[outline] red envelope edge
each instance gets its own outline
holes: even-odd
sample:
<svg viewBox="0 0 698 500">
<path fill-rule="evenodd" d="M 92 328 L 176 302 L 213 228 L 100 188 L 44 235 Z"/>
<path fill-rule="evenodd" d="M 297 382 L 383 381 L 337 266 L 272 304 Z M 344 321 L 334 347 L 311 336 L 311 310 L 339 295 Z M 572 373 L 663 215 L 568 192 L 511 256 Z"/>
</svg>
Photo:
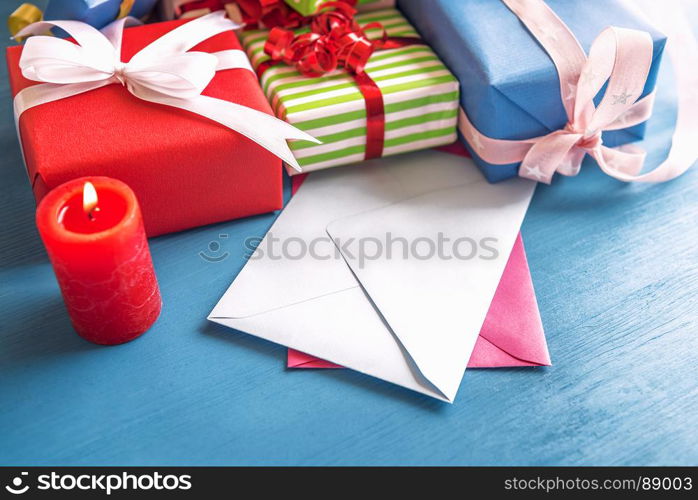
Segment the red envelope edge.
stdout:
<svg viewBox="0 0 698 500">
<path fill-rule="evenodd" d="M 486 368 L 532 366 L 550 366 L 551 362 L 522 239 L 519 233 L 513 248 L 468 364 L 468 368 Z M 341 368 L 343 367 L 292 349 L 288 349 L 287 366 L 291 368 Z M 295 193 L 307 175 L 292 176 L 292 193 Z M 458 151 L 448 151 L 458 155 Z"/>
</svg>

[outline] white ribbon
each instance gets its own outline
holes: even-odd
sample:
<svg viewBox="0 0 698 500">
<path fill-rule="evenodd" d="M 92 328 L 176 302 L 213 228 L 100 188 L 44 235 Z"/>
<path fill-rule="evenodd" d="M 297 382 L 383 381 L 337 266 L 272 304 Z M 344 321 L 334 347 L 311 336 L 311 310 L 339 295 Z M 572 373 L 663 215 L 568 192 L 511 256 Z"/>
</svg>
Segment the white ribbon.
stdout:
<svg viewBox="0 0 698 500">
<path fill-rule="evenodd" d="M 289 139 L 300 139 L 320 143 L 317 139 L 285 122 L 272 116 L 242 105 L 201 95 L 217 71 L 229 69 L 246 69 L 253 71 L 245 54 L 239 50 L 228 50 L 215 53 L 189 52 L 191 48 L 210 37 L 240 27 L 225 17 L 225 12 L 215 12 L 180 26 L 156 40 L 133 56 L 128 63 L 121 62 L 121 45 L 124 26 L 136 20 L 126 18 L 115 21 L 100 31 L 87 24 L 76 21 L 45 21 L 32 24 L 17 33 L 17 37 L 42 34 L 54 26 L 67 32 L 77 43 L 50 36 L 31 36 L 25 44 L 20 60 L 21 72 L 27 79 L 44 83 L 28 87 L 19 92 L 14 99 L 14 111 L 17 122 L 23 112 L 35 106 L 81 94 L 111 84 L 122 84 L 134 97 L 147 101 L 183 109 L 213 120 L 251 139 L 283 160 L 297 170 L 301 170 L 286 142 Z"/>
</svg>

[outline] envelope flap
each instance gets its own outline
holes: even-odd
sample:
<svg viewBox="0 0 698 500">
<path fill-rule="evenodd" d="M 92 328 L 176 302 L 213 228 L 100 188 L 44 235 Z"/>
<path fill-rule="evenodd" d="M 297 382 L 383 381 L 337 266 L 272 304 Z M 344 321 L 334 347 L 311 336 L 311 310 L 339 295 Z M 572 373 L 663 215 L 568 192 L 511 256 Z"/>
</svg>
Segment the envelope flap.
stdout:
<svg viewBox="0 0 698 500">
<path fill-rule="evenodd" d="M 462 376 L 501 276 L 533 192 L 534 184 L 521 178 L 502 184 L 490 185 L 485 182 L 470 183 L 430 192 L 383 207 L 333 221 L 326 230 L 336 240 L 347 241 L 352 238 L 357 242 L 356 248 L 342 248 L 342 255 L 378 312 L 408 353 L 421 373 L 451 401 L 455 397 Z"/>
</svg>

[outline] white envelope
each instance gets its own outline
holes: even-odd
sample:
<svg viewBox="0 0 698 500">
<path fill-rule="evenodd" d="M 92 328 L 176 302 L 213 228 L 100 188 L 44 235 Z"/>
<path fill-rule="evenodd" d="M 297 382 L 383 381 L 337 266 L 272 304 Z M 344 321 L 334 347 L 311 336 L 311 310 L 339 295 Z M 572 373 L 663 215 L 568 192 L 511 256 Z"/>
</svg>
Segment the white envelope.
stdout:
<svg viewBox="0 0 698 500">
<path fill-rule="evenodd" d="M 304 182 L 250 259 L 210 314 L 210 320 L 452 403 L 527 208 L 536 183 L 519 178 L 495 185 L 488 184 L 469 159 L 435 151 L 425 151 L 315 172 Z"/>
</svg>

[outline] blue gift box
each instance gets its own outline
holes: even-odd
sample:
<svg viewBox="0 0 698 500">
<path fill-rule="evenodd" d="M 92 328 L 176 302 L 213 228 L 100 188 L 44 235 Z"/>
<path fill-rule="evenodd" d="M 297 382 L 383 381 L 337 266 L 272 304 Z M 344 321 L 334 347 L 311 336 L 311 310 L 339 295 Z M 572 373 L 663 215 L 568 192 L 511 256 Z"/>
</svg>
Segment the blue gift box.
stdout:
<svg viewBox="0 0 698 500">
<path fill-rule="evenodd" d="M 400 9 L 459 80 L 461 87 L 461 105 L 476 128 L 485 135 L 499 139 L 526 139 L 543 135 L 563 127 L 567 121 L 560 94 L 558 74 L 550 57 L 512 11 L 500 0 L 397 0 Z M 597 35 L 608 26 L 639 29 L 650 33 L 654 43 L 653 61 L 643 95 L 650 93 L 654 88 L 666 37 L 626 8 L 620 0 L 587 0 L 583 2 L 568 0 L 546 0 L 548 4 L 567 25 L 587 52 Z M 519 164 L 495 165 L 482 161 L 462 137 L 461 139 L 490 183 L 518 176 Z M 645 131 L 645 122 L 626 129 L 604 132 L 602 137 L 605 145 L 612 147 L 642 139 Z"/>
<path fill-rule="evenodd" d="M 50 0 L 46 8 L 44 14 L 44 19 L 49 20 L 75 20 L 84 22 L 99 29 L 105 26 L 116 19 L 119 13 L 122 0 Z M 136 0 L 131 9 L 129 15 L 137 18 L 141 18 L 148 14 L 153 8 L 158 0 Z"/>
</svg>

